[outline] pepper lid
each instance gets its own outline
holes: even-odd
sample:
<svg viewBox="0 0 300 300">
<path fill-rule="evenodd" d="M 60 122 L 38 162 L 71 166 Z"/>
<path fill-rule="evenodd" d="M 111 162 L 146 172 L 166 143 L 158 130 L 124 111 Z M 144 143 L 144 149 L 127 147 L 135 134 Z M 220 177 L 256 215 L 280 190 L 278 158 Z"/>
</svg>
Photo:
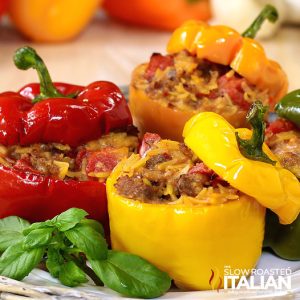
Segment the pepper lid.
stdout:
<svg viewBox="0 0 300 300">
<path fill-rule="evenodd" d="M 259 203 L 275 212 L 279 216 L 281 224 L 290 224 L 296 219 L 300 211 L 300 183 L 294 174 L 281 166 L 276 157 L 264 142 L 261 150 L 270 162 L 255 160 L 246 157 L 242 154 L 238 143 L 238 139 L 250 140 L 252 136 L 252 131 L 244 128 L 236 129 L 231 125 L 221 116 L 212 112 L 204 112 L 196 115 L 187 122 L 184 128 L 183 135 L 185 144 L 210 168 L 226 181 L 233 187 L 246 194 L 256 199 Z"/>
</svg>

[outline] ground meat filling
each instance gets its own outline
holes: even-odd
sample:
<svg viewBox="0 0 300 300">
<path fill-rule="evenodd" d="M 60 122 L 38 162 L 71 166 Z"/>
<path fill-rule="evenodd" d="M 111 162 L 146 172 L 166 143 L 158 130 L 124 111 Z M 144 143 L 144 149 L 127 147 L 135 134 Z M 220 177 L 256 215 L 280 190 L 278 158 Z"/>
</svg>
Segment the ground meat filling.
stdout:
<svg viewBox="0 0 300 300">
<path fill-rule="evenodd" d="M 177 184 L 177 187 L 180 194 L 184 194 L 193 197 L 195 197 L 200 193 L 204 186 L 207 186 L 208 182 L 208 180 L 207 175 L 199 174 L 184 174 L 180 176 L 180 177 Z"/>
<path fill-rule="evenodd" d="M 165 153 L 161 154 L 159 154 L 155 155 L 148 159 L 145 166 L 146 168 L 151 170 L 155 170 L 156 165 L 160 164 L 161 163 L 165 162 L 172 159 L 172 158 L 169 154 Z"/>
<path fill-rule="evenodd" d="M 188 202 L 197 205 L 221 203 L 239 198 L 239 192 L 228 185 L 228 183 L 219 178 L 215 173 L 204 165 L 194 154 L 191 150 L 187 148 L 184 144 L 168 140 L 158 140 L 142 155 L 132 155 L 125 163 L 122 174 L 118 179 L 115 186 L 119 194 L 131 199 L 137 199 L 144 202 L 157 203 L 184 203 Z"/>
<path fill-rule="evenodd" d="M 0 146 L 0 164 L 16 170 L 34 173 L 61 179 L 87 180 L 104 181 L 118 162 L 136 152 L 138 145 L 138 140 L 136 136 L 126 132 L 115 132 L 102 136 L 100 139 L 89 142 L 76 148 L 71 148 L 70 146 L 57 143 L 41 144 L 35 144 L 24 147 L 18 145 L 9 147 Z"/>
<path fill-rule="evenodd" d="M 146 184 L 145 183 L 142 178 L 136 176 L 132 177 L 130 177 L 127 175 L 119 178 L 118 183 L 117 181 L 116 187 L 121 194 L 129 198 L 136 199 L 141 199 L 145 201 L 154 199 L 154 193 L 155 195 L 154 187 L 151 186 Z"/>
<path fill-rule="evenodd" d="M 235 72 L 229 67 L 199 59 L 185 51 L 176 54 L 163 56 L 157 53 L 153 54 L 148 65 L 144 65 L 144 72 L 141 73 L 135 82 L 135 87 L 143 90 L 153 99 L 161 100 L 166 106 L 186 111 L 213 111 L 217 113 L 228 112 L 233 113 L 239 109 L 248 110 L 251 104 L 257 99 L 261 100 L 264 104 L 268 103 L 268 95 L 266 91 L 260 91 Z"/>
<path fill-rule="evenodd" d="M 295 130 L 291 130 L 285 131 L 282 129 L 284 131 L 278 131 L 273 134 L 267 134 L 266 142 L 270 148 L 272 152 L 276 155 L 283 167 L 289 170 L 296 175 L 299 180 L 300 178 L 300 133 Z"/>
</svg>

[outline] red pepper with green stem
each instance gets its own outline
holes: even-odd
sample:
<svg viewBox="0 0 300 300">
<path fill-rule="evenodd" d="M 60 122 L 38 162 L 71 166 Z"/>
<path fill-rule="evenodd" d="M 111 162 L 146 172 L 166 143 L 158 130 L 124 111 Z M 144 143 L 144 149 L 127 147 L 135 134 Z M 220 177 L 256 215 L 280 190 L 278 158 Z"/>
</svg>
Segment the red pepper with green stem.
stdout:
<svg viewBox="0 0 300 300">
<path fill-rule="evenodd" d="M 132 119 L 126 101 L 117 86 L 109 82 L 97 81 L 85 87 L 61 83 L 53 83 L 45 65 L 33 48 L 23 47 L 15 53 L 14 61 L 17 67 L 25 70 L 31 68 L 37 69 L 40 81 L 40 85 L 36 83 L 27 85 L 18 92 L 7 92 L 0 94 L 0 144 L 6 147 L 15 145 L 28 146 L 38 143 L 56 143 L 65 144 L 73 148 L 100 137 L 114 130 L 127 130 L 128 126 L 132 125 Z M 32 221 L 38 221 L 48 219 L 71 207 L 78 207 L 87 210 L 91 217 L 104 222 L 107 217 L 105 183 L 97 181 L 83 181 L 70 179 L 64 180 L 50 176 L 46 176 L 22 162 L 11 166 L 0 165 L 0 218 L 12 215 L 17 215 Z"/>
<path fill-rule="evenodd" d="M 41 84 L 33 84 L 23 87 L 18 93 L 24 97 L 24 101 L 33 101 L 31 110 L 27 110 L 22 119 L 24 126 L 23 132 L 20 132 L 20 144 L 25 145 L 38 142 L 55 142 L 64 143 L 74 147 L 79 145 L 87 141 L 98 138 L 114 129 L 123 128 L 132 124 L 131 116 L 124 98 L 119 89 L 113 83 L 102 81 L 95 82 L 85 87 L 59 83 L 54 85 L 46 67 L 41 59 L 33 49 L 28 47 L 25 47 L 18 50 L 15 55 L 15 63 L 18 68 L 26 70 L 26 69 L 33 68 L 37 70 Z"/>
</svg>

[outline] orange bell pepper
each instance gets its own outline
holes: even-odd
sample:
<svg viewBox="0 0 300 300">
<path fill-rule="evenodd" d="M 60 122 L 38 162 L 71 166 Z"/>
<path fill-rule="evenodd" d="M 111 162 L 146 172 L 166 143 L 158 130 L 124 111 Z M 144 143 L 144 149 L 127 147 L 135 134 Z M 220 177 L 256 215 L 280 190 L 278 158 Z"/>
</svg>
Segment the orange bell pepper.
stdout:
<svg viewBox="0 0 300 300">
<path fill-rule="evenodd" d="M 188 21 L 180 27 L 173 33 L 167 46 L 167 50 L 170 55 L 174 54 L 184 50 L 200 58 L 215 63 L 231 67 L 234 71 L 260 90 L 268 92 L 268 103 L 271 110 L 279 99 L 286 93 L 288 85 L 287 76 L 280 66 L 274 61 L 268 59 L 264 50 L 260 44 L 256 41 L 253 38 L 265 18 L 275 22 L 276 16 L 276 10 L 271 6 L 267 6 L 260 15 L 243 35 L 231 28 L 226 26 L 212 26 L 200 21 Z M 150 64 L 141 64 L 133 72 L 130 88 L 130 99 L 129 103 L 135 123 L 142 132 L 157 132 L 164 138 L 168 138 L 182 141 L 181 133 L 183 129 L 185 122 L 194 115 L 204 110 L 181 110 L 175 107 L 170 107 L 161 99 L 153 99 L 144 89 L 137 87 L 136 82 L 144 74 Z M 247 126 L 245 119 L 248 109 L 241 107 L 233 112 L 225 109 L 219 113 L 235 127 L 243 127 Z M 233 91 L 237 88 L 233 86 Z"/>
<path fill-rule="evenodd" d="M 276 102 L 286 94 L 288 85 L 288 81 L 286 75 L 278 63 L 267 58 L 266 54 L 262 46 L 252 38 L 244 37 L 234 30 L 229 27 L 223 26 L 211 26 L 199 21 L 192 20 L 185 23 L 174 32 L 167 46 L 168 53 L 175 53 L 184 50 L 196 55 L 199 58 L 206 59 L 212 62 L 230 66 L 233 70 L 246 79 L 252 84 L 263 90 L 268 90 L 270 97 L 270 105 L 272 109 Z"/>
<path fill-rule="evenodd" d="M 108 14 L 118 19 L 132 24 L 158 28 L 168 30 L 172 30 L 181 25 L 184 21 L 193 18 L 200 20 L 208 20 L 211 16 L 210 6 L 208 0 L 197 1 L 181 0 L 167 0 L 163 1 L 157 0 L 131 0 L 130 2 L 122 0 L 104 0 L 104 7 Z"/>
<path fill-rule="evenodd" d="M 20 32 L 33 41 L 42 42 L 61 42 L 72 38 L 81 32 L 82 30 L 88 23 L 98 8 L 100 0 L 79 0 L 75 3 L 71 0 L 10 0 L 9 13 L 14 24 Z"/>
<path fill-rule="evenodd" d="M 133 116 L 135 116 L 134 121 L 135 125 L 144 132 L 146 131 L 151 132 L 157 132 L 164 138 L 168 138 L 174 140 L 182 140 L 182 130 L 183 126 L 193 115 L 192 113 L 183 111 L 175 110 L 171 108 L 163 106 L 157 101 L 154 101 L 147 97 L 143 91 L 135 89 L 131 84 L 130 89 L 130 100 L 129 104 L 130 110 Z"/>
<path fill-rule="evenodd" d="M 182 134 L 184 125 L 195 113 L 191 111 L 185 111 L 161 105 L 160 101 L 154 101 L 142 90 L 137 89 L 132 83 L 129 88 L 130 99 L 129 106 L 134 120 L 134 124 L 139 128 L 142 133 L 147 132 L 157 132 L 161 137 L 179 141 L 183 141 Z M 246 110 L 240 110 L 233 114 L 225 112 L 222 115 L 235 127 L 242 127 L 240 122 L 242 119 L 246 127 L 246 121 L 245 120 L 247 112 Z M 134 70 L 132 77 L 132 81 L 133 83 L 141 70 L 141 65 Z"/>
</svg>

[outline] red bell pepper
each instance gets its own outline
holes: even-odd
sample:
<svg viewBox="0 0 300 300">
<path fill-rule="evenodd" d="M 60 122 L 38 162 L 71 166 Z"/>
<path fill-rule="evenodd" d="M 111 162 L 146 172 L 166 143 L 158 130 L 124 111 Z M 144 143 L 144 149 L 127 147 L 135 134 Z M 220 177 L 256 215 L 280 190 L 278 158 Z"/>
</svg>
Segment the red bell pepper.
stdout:
<svg viewBox="0 0 300 300">
<path fill-rule="evenodd" d="M 17 93 L 6 93 L 0 94 L 0 103 L 1 111 L 7 111 L 1 114 L 2 121 L 0 125 L 1 134 L 0 143 L 7 146 L 16 144 L 27 145 L 35 143 L 45 143 L 54 142 L 66 144 L 75 147 L 85 142 L 98 138 L 114 129 L 125 127 L 133 123 L 126 101 L 118 88 L 112 83 L 104 81 L 99 81 L 92 83 L 86 87 L 60 83 L 53 84 L 47 69 L 42 60 L 32 48 L 25 47 L 18 50 L 15 55 L 15 63 L 19 69 L 35 68 L 38 72 L 40 80 L 40 84 L 31 84 L 24 87 Z M 11 124 L 19 124 L 14 128 Z M 12 113 L 12 106 L 15 108 Z"/>
<path fill-rule="evenodd" d="M 49 219 L 71 207 L 81 208 L 89 212 L 91 218 L 99 220 L 105 224 L 107 221 L 107 213 L 106 192 L 105 183 L 94 181 L 61 180 L 38 174 L 31 172 L 21 171 L 0 165 L 0 178 L 1 182 L 0 187 L 0 218 L 6 217 L 12 215 L 20 216 L 33 222 L 45 220 Z"/>
<path fill-rule="evenodd" d="M 94 82 L 86 87 L 61 83 L 53 84 L 47 69 L 42 60 L 32 48 L 25 47 L 17 50 L 14 59 L 16 66 L 21 69 L 33 68 L 37 70 L 41 84 L 36 83 L 25 86 L 18 93 L 8 92 L 0 94 L 0 144 L 5 146 L 20 145 L 29 145 L 35 143 L 56 143 L 67 144 L 72 147 L 76 147 L 88 141 L 99 138 L 104 134 L 116 129 L 125 129 L 132 124 L 132 119 L 124 97 L 117 86 L 112 83 L 103 81 Z M 96 181 L 63 180 L 44 175 L 27 167 L 16 164 L 12 167 L 0 166 L 0 218 L 12 215 L 17 215 L 33 222 L 48 219 L 71 207 L 77 207 L 86 210 L 92 218 L 105 222 L 107 218 L 107 209 L 105 183 Z"/>
</svg>

